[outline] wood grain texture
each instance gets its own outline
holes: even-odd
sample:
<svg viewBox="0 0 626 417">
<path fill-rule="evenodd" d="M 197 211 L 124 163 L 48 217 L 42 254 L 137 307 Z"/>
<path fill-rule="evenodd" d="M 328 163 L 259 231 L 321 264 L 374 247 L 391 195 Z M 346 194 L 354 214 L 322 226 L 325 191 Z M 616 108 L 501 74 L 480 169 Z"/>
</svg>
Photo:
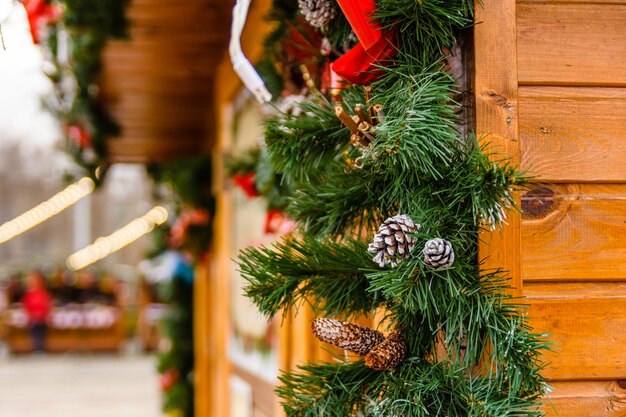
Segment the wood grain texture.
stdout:
<svg viewBox="0 0 626 417">
<path fill-rule="evenodd" d="M 586 4 L 609 5 L 622 5 L 624 4 L 623 0 L 518 0 L 517 3 L 520 4 L 574 4 Z"/>
<path fill-rule="evenodd" d="M 626 308 L 626 283 L 578 284 L 571 284 L 525 284 L 525 294 L 528 298 L 530 322 L 536 333 L 550 333 L 550 340 L 554 343 L 553 350 L 545 353 L 545 360 L 551 365 L 543 372 L 546 377 L 557 380 L 617 380 L 626 379 L 626 351 L 623 347 L 626 343 L 626 317 L 623 313 Z"/>
<path fill-rule="evenodd" d="M 210 357 L 209 371 L 211 379 L 210 391 L 205 393 L 198 390 L 194 391 L 195 396 L 204 395 L 210 397 L 209 412 L 205 414 L 196 413 L 198 417 L 229 416 L 229 379 L 231 371 L 231 363 L 228 357 L 229 342 L 231 329 L 230 298 L 230 268 L 232 240 L 231 230 L 232 218 L 232 196 L 222 189 L 216 196 L 215 236 L 212 249 L 214 262 L 211 267 L 214 273 L 210 288 L 212 303 L 212 316 L 195 316 L 194 320 L 199 322 L 198 326 L 206 327 L 211 334 Z M 213 168 L 218 175 L 223 169 L 221 165 L 224 161 L 216 156 Z M 217 180 L 214 184 L 221 184 Z M 219 179 L 223 177 L 213 177 Z"/>
<path fill-rule="evenodd" d="M 522 223 L 522 268 L 524 281 L 589 281 L 626 280 L 626 244 L 624 238 L 626 234 L 626 185 L 579 185 L 574 184 L 549 186 L 556 194 L 556 202 L 551 213 L 539 219 L 525 218 Z"/>
<path fill-rule="evenodd" d="M 214 112 L 212 106 L 214 90 L 214 76 L 218 62 L 226 46 L 230 17 L 230 6 L 229 2 L 219 3 L 209 0 L 192 0 L 182 3 L 163 0 L 140 0 L 132 3 L 129 9 L 131 23 L 129 40 L 109 42 L 104 53 L 101 95 L 112 115 L 122 128 L 122 135 L 108 147 L 110 162 L 159 162 L 183 156 L 206 152 L 214 136 Z M 180 144 L 176 150 L 169 143 Z"/>
<path fill-rule="evenodd" d="M 626 43 L 622 41 L 626 38 L 626 4 L 589 4 L 565 2 L 557 3 L 519 3 L 517 10 L 517 21 L 519 69 L 519 84 L 546 85 L 587 85 L 626 86 Z"/>
<path fill-rule="evenodd" d="M 484 0 L 481 5 L 476 5 L 476 11 L 474 32 L 475 50 L 475 76 L 474 83 L 476 110 L 476 128 L 477 134 L 492 145 L 492 151 L 509 156 L 514 163 L 519 161 L 518 123 L 517 114 L 517 60 L 516 37 L 516 5 L 514 0 Z M 513 286 L 521 291 L 520 238 L 520 218 L 518 213 L 510 213 L 507 226 L 500 232 L 485 233 L 481 236 L 480 257 L 486 260 L 485 268 L 503 268 L 511 273 Z"/>
<path fill-rule="evenodd" d="M 562 417 L 623 417 L 626 413 L 626 391 L 622 388 L 614 381 L 582 381 L 580 382 L 555 382 L 551 384 L 553 389 L 546 402 L 543 409 L 555 416 Z"/>
<path fill-rule="evenodd" d="M 522 169 L 539 180 L 551 182 L 622 182 L 626 181 L 626 113 L 626 88 L 573 88 L 551 87 L 520 87 L 519 92 L 519 104 L 520 136 L 522 159 Z"/>
</svg>

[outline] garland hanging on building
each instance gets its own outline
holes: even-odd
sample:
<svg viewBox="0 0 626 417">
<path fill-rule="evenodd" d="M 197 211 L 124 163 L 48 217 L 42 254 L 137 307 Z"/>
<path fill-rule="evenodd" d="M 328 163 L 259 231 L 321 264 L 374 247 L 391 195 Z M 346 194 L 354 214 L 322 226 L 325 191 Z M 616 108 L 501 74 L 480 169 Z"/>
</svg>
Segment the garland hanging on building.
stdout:
<svg viewBox="0 0 626 417">
<path fill-rule="evenodd" d="M 331 363 L 312 363 L 282 375 L 278 393 L 287 416 L 543 416 L 539 406 L 546 389 L 541 373 L 540 352 L 547 344 L 526 325 L 522 307 L 508 294 L 508 277 L 500 270 L 482 270 L 478 254 L 479 231 L 499 228 L 515 205 L 512 193 L 527 181 L 506 159 L 499 159 L 465 130 L 459 117 L 461 104 L 454 101 L 459 91 L 449 56 L 461 31 L 473 25 L 473 0 L 275 0 L 270 15 L 279 25 L 268 40 L 267 56 L 259 67 L 273 93 L 283 92 L 276 105 L 299 96 L 298 105 L 266 123 L 264 150 L 273 169 L 290 191 L 284 209 L 300 226 L 299 233 L 268 248 L 249 248 L 240 253 L 239 266 L 248 283 L 244 291 L 265 315 L 286 314 L 289 308 L 307 302 L 324 318 L 312 322 L 312 332 L 321 340 L 363 356 L 363 360 L 349 361 L 342 357 Z M 343 320 L 384 311 L 384 320 L 373 330 Z"/>
<path fill-rule="evenodd" d="M 118 39 L 128 37 L 128 22 L 125 15 L 129 0 L 88 1 L 78 0 L 24 0 L 29 20 L 33 41 L 42 47 L 45 61 L 44 71 L 52 82 L 54 87 L 52 96 L 46 98 L 46 104 L 59 121 L 65 137 L 65 149 L 72 157 L 75 162 L 85 170 L 83 174 L 91 177 L 98 185 L 105 175 L 103 170 L 96 176 L 96 170 L 105 164 L 107 153 L 106 141 L 120 134 L 120 128 L 108 113 L 101 99 L 98 81 L 102 66 L 102 51 L 110 39 Z"/>
<path fill-rule="evenodd" d="M 158 198 L 168 200 L 173 204 L 175 215 L 174 220 L 155 234 L 155 248 L 149 257 L 155 257 L 169 251 L 175 260 L 171 274 L 171 279 L 161 284 L 161 293 L 163 300 L 169 305 L 169 310 L 162 322 L 163 334 L 167 341 L 167 346 L 158 356 L 157 370 L 160 374 L 160 385 L 162 392 L 163 411 L 170 417 L 194 417 L 194 386 L 193 379 L 194 361 L 193 314 L 194 266 L 208 250 L 212 239 L 212 221 L 214 210 L 214 201 L 211 191 L 211 157 L 205 156 L 184 158 L 149 168 L 149 173 L 155 182 L 155 193 Z"/>
</svg>

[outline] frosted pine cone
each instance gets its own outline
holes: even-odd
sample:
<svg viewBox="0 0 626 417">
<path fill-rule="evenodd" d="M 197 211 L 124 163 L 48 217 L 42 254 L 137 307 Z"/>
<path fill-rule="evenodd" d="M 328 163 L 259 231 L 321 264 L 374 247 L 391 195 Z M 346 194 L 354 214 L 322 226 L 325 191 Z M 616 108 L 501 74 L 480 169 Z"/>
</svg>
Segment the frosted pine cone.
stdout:
<svg viewBox="0 0 626 417">
<path fill-rule="evenodd" d="M 378 234 L 376 234 L 373 241 L 369 246 L 368 251 L 377 255 L 372 259 L 382 267 L 388 263 L 395 267 L 402 259 L 408 257 L 415 244 L 415 239 L 411 234 L 420 230 L 421 226 L 413 222 L 411 218 L 406 215 L 397 215 L 389 218 L 379 227 Z"/>
<path fill-rule="evenodd" d="M 430 267 L 435 269 L 439 269 L 451 267 L 454 263 L 455 257 L 453 248 L 450 242 L 444 239 L 438 238 L 427 241 L 423 249 L 424 259 L 425 263 Z"/>
<path fill-rule="evenodd" d="M 348 322 L 343 322 L 335 319 L 327 318 L 317 318 L 312 323 L 312 329 L 315 336 L 322 341 L 343 349 L 362 355 L 367 354 L 372 348 L 385 340 L 384 336 L 379 332 L 364 326 Z"/>
<path fill-rule="evenodd" d="M 337 9 L 333 1 L 329 0 L 298 0 L 299 7 L 306 20 L 314 27 L 324 31 L 328 28 L 329 24 L 337 15 Z"/>
<path fill-rule="evenodd" d="M 376 370 L 390 370 L 395 368 L 403 362 L 407 355 L 408 349 L 405 338 L 400 333 L 391 333 L 383 342 L 371 349 L 365 357 L 365 364 L 369 367 Z"/>
</svg>

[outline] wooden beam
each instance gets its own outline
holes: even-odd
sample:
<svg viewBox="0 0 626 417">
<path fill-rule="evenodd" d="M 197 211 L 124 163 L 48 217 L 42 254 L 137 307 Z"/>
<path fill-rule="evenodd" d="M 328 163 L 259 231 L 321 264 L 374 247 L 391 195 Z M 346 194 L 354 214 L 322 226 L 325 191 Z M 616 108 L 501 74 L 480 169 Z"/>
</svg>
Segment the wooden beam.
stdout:
<svg viewBox="0 0 626 417">
<path fill-rule="evenodd" d="M 482 0 L 476 7 L 476 23 L 474 31 L 475 47 L 475 75 L 474 82 L 476 110 L 476 129 L 478 136 L 491 145 L 491 150 L 500 154 L 506 154 L 516 165 L 520 160 L 519 155 L 520 151 L 518 132 L 518 97 L 516 27 L 516 0 Z M 502 268 L 508 270 L 512 278 L 512 283 L 520 292 L 522 287 L 520 253 L 521 244 L 520 235 L 520 214 L 515 212 L 509 212 L 507 220 L 508 224 L 500 231 L 481 234 L 480 257 L 486 260 L 485 268 Z"/>
</svg>

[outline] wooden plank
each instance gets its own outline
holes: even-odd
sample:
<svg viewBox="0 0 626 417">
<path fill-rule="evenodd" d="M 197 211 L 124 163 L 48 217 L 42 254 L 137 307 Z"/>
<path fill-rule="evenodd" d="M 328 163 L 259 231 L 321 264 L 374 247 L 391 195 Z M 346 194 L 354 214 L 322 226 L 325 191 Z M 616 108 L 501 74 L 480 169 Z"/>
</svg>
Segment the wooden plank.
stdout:
<svg viewBox="0 0 626 417">
<path fill-rule="evenodd" d="M 493 151 L 510 156 L 514 164 L 519 161 L 518 123 L 517 114 L 517 88 L 516 5 L 514 0 L 483 0 L 482 5 L 477 5 L 475 21 L 480 23 L 475 25 L 474 31 L 475 47 L 475 77 L 474 81 L 476 110 L 476 130 L 479 137 L 484 136 L 492 145 Z M 520 217 L 518 213 L 510 213 L 507 226 L 501 231 L 481 234 L 480 258 L 487 258 L 485 268 L 502 268 L 508 270 L 513 278 L 512 285 L 521 291 L 520 238 Z"/>
<path fill-rule="evenodd" d="M 205 119 L 197 115 L 191 114 L 181 115 L 177 118 L 175 114 L 165 114 L 159 111 L 147 111 L 146 114 L 128 118 L 127 126 L 133 126 L 135 127 L 144 126 L 148 129 L 153 128 L 168 127 L 178 132 L 177 136 L 184 136 L 184 132 L 203 132 Z M 111 113 L 114 115 L 120 115 L 125 114 L 120 110 Z M 166 140 L 162 136 L 155 140 Z M 176 130 L 177 122 L 180 129 Z"/>
<path fill-rule="evenodd" d="M 140 99 L 144 98 L 148 100 L 153 96 L 158 97 L 162 96 L 171 97 L 172 100 L 177 99 L 185 99 L 194 100 L 190 102 L 199 105 L 198 98 L 193 92 L 193 84 L 180 83 L 175 79 L 168 80 L 163 78 L 158 78 L 147 81 L 141 76 L 135 76 L 129 74 L 128 80 L 118 83 L 114 86 L 108 87 L 103 93 L 103 97 L 114 100 L 123 100 L 123 97 L 134 96 Z M 179 90 L 175 91 L 171 89 L 171 84 L 177 84 Z M 131 83 L 133 79 L 138 80 L 136 84 Z M 196 85 L 196 91 L 202 87 L 200 85 Z"/>
<path fill-rule="evenodd" d="M 522 267 L 524 281 L 587 281 L 626 280 L 626 245 L 624 238 L 626 231 L 626 185 L 590 185 L 555 185 L 548 187 L 556 193 L 547 212 L 539 218 L 525 216 L 522 227 Z"/>
<path fill-rule="evenodd" d="M 519 69 L 519 84 L 544 85 L 585 85 L 626 86 L 626 78 L 626 31 L 626 4 L 575 4 L 562 2 L 558 4 L 520 3 L 517 10 Z"/>
<path fill-rule="evenodd" d="M 292 310 L 290 313 L 291 317 L 289 335 L 288 339 L 290 356 L 289 357 L 289 370 L 295 370 L 298 365 L 303 365 L 316 356 L 317 347 L 315 338 L 312 333 L 311 328 L 311 323 L 314 318 L 314 314 L 309 306 L 303 305 L 296 312 Z"/>
<path fill-rule="evenodd" d="M 208 415 L 210 411 L 210 354 L 209 350 L 211 339 L 210 328 L 201 320 L 194 320 L 193 325 L 194 375 L 194 390 L 205 395 L 194 395 L 194 412 L 198 415 Z M 196 265 L 194 277 L 193 306 L 194 308 L 193 313 L 194 317 L 206 317 L 211 315 L 210 307 L 211 303 L 209 288 L 209 271 L 206 259 Z"/>
<path fill-rule="evenodd" d="M 551 87 L 520 87 L 519 92 L 520 132 L 522 155 L 522 168 L 531 175 L 542 181 L 557 182 L 626 182 L 626 137 L 626 88 L 573 88 Z"/>
<path fill-rule="evenodd" d="M 231 370 L 231 363 L 228 356 L 229 343 L 231 332 L 230 295 L 230 279 L 231 269 L 230 264 L 232 239 L 230 227 L 232 223 L 232 196 L 222 190 L 216 196 L 215 238 L 213 242 L 213 252 L 215 261 L 212 265 L 213 277 L 210 288 L 212 302 L 212 313 L 210 317 L 197 317 L 193 319 L 202 321 L 203 325 L 209 328 L 211 333 L 210 358 L 211 388 L 208 394 L 212 398 L 209 414 L 195 414 L 199 417 L 229 416 L 229 378 Z M 215 178 L 214 184 L 220 184 L 223 160 L 220 159 L 218 154 L 214 154 L 214 162 L 213 166 Z M 206 394 L 195 390 L 195 395 L 204 395 Z"/>
<path fill-rule="evenodd" d="M 546 377 L 557 380 L 586 380 L 603 379 L 620 380 L 626 378 L 626 317 L 623 313 L 626 308 L 626 283 L 578 284 L 562 284 L 525 284 L 525 293 L 528 298 L 530 322 L 536 333 L 550 333 L 550 340 L 554 342 L 553 350 L 545 354 L 545 360 L 551 365 L 543 372 Z"/>
<path fill-rule="evenodd" d="M 215 45 L 216 41 L 208 38 L 204 38 L 200 37 L 193 42 L 179 43 L 182 39 L 178 37 L 178 32 L 164 34 L 158 35 L 150 31 L 132 33 L 132 40 L 113 40 L 108 43 L 104 52 L 107 57 L 111 54 L 123 54 L 126 56 L 133 54 L 151 56 L 158 60 L 160 52 L 167 55 L 167 59 L 171 55 L 188 57 L 195 53 L 206 53 L 205 57 L 212 55 L 204 49 L 212 45 Z M 111 64 L 115 66 L 115 61 Z"/>
<path fill-rule="evenodd" d="M 119 142 L 109 147 L 110 159 L 114 161 L 145 161 L 170 159 L 173 155 L 183 156 L 206 148 L 213 139 L 207 127 L 211 125 L 214 76 L 215 70 L 226 46 L 230 8 L 226 5 L 216 5 L 210 0 L 195 0 L 181 4 L 156 0 L 141 0 L 132 4 L 129 11 L 130 27 L 130 39 L 110 42 L 104 52 L 101 96 L 121 126 L 123 139 L 146 140 L 146 146 L 123 147 Z M 184 145 L 172 152 L 167 142 L 180 143 L 192 140 L 205 143 L 192 147 Z"/>
<path fill-rule="evenodd" d="M 131 119 L 130 115 L 128 119 L 136 123 L 141 122 L 147 122 L 151 124 L 156 124 L 153 120 L 165 117 L 172 119 L 204 122 L 206 118 L 206 111 L 202 111 L 201 109 L 186 109 L 175 106 L 176 101 L 168 100 L 155 100 L 156 104 L 164 104 L 168 102 L 173 105 L 169 112 L 163 114 L 163 110 L 158 108 L 152 108 L 151 103 L 146 103 L 142 100 L 135 100 L 134 102 L 130 100 L 126 100 L 118 104 L 118 112 L 144 110 L 144 114 L 139 114 Z M 199 126 L 194 126 L 195 129 L 202 128 L 202 124 Z"/>
<path fill-rule="evenodd" d="M 626 391 L 622 388 L 614 381 L 583 381 L 579 382 L 556 382 L 551 384 L 553 389 L 542 409 L 547 412 L 549 417 L 623 417 L 626 412 Z"/>
<path fill-rule="evenodd" d="M 176 79 L 177 82 L 190 82 L 190 80 L 184 78 L 195 77 L 196 75 L 201 78 L 197 84 L 200 86 L 204 85 L 203 77 L 210 82 L 212 81 L 211 74 L 207 72 L 204 66 L 213 64 L 212 60 L 206 59 L 189 60 L 189 65 L 184 67 L 180 67 L 181 59 L 177 58 L 173 59 L 168 63 L 166 59 L 157 64 L 152 60 L 139 56 L 129 59 L 119 56 L 114 59 L 124 62 L 109 70 L 110 75 L 123 77 L 127 74 L 135 74 L 144 77 L 155 77 L 162 76 Z M 164 65 L 164 67 L 158 67 L 155 65 Z"/>
<path fill-rule="evenodd" d="M 587 4 L 610 5 L 622 5 L 624 4 L 623 0 L 518 0 L 518 4 L 572 4 Z"/>
</svg>

